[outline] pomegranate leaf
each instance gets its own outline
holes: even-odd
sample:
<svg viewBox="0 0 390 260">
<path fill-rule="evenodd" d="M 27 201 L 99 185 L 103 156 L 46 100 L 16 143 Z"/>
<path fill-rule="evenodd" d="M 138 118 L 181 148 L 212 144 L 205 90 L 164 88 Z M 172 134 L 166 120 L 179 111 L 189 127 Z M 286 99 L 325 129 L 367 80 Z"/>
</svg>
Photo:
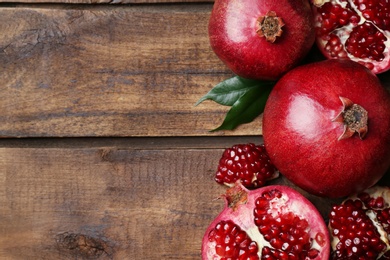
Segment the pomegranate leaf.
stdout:
<svg viewBox="0 0 390 260">
<path fill-rule="evenodd" d="M 237 76 L 232 77 L 221 82 L 215 86 L 195 104 L 195 106 L 206 100 L 212 100 L 219 104 L 227 106 L 233 106 L 238 100 L 242 96 L 247 92 L 253 88 L 258 88 L 263 82 L 256 80 L 247 79 Z"/>
<path fill-rule="evenodd" d="M 238 125 L 248 123 L 252 121 L 259 115 L 264 111 L 265 104 L 272 89 L 273 83 L 268 83 L 263 86 L 259 86 L 253 87 L 246 90 L 245 93 L 238 98 L 231 107 L 227 113 L 223 122 L 220 126 L 211 131 L 227 130 L 231 130 L 235 129 Z"/>
</svg>

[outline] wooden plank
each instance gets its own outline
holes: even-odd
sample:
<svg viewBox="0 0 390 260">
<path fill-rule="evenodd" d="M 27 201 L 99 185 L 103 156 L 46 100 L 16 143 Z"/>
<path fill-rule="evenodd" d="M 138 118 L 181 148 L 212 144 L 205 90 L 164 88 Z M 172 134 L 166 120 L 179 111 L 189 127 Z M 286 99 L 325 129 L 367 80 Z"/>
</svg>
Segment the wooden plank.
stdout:
<svg viewBox="0 0 390 260">
<path fill-rule="evenodd" d="M 7 259 L 194 259 L 199 258 L 201 238 L 208 222 L 218 211 L 222 205 L 216 198 L 222 191 L 212 181 L 204 182 L 204 178 L 211 180 L 211 172 L 220 151 L 188 150 L 142 150 L 120 149 L 104 147 L 99 149 L 29 149 L 7 148 L 0 149 L 0 232 L 0 259 Z"/>
<path fill-rule="evenodd" d="M 198 145 L 196 149 L 186 148 L 166 148 L 157 146 L 153 149 L 136 149 L 129 147 L 116 148 L 108 146 L 95 147 L 63 148 L 18 148 L 0 147 L 0 259 L 200 259 L 201 239 L 207 226 L 223 207 L 223 202 L 215 199 L 225 190 L 214 182 L 213 177 L 222 148 L 213 148 L 208 144 L 203 148 Z M 330 206 L 330 201 L 311 196 L 310 198 L 326 215 Z M 285 179 L 279 178 L 275 183 L 290 185 Z"/>
<path fill-rule="evenodd" d="M 62 6 L 17 7 L 0 7 L 0 89 L 2 94 L 0 98 L 0 137 L 44 137 L 160 136 L 261 135 L 261 117 L 251 124 L 244 125 L 233 132 L 229 131 L 209 133 L 221 123 L 228 109 L 208 101 L 194 108 L 195 102 L 216 84 L 232 75 L 228 69 L 219 61 L 210 48 L 207 33 L 207 24 L 212 4 L 180 5 L 104 6 L 83 6 L 68 9 Z M 390 89 L 390 81 L 387 72 L 384 77 L 386 86 Z"/>
<path fill-rule="evenodd" d="M 195 102 L 216 84 L 232 75 L 216 57 L 209 47 L 207 32 L 207 23 L 212 4 L 200 5 L 171 5 L 111 7 L 79 8 L 75 9 L 37 8 L 0 8 L 0 83 L 2 94 L 0 98 L 0 136 L 6 137 L 95 136 L 179 136 L 210 135 L 209 131 L 220 124 L 228 108 L 209 102 L 194 107 Z M 241 135 L 261 133 L 261 120 L 254 124 L 245 126 L 234 132 L 220 132 L 213 135 Z"/>
</svg>

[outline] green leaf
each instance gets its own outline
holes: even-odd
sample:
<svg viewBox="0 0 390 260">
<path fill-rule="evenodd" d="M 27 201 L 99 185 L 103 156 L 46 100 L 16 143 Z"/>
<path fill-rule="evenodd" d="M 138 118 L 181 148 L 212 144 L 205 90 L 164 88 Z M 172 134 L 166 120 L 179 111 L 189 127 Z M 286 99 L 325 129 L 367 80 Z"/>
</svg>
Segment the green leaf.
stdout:
<svg viewBox="0 0 390 260">
<path fill-rule="evenodd" d="M 271 83 L 263 81 L 242 78 L 238 76 L 233 77 L 228 79 L 221 82 L 214 87 L 195 104 L 195 106 L 206 100 L 213 100 L 219 104 L 227 106 L 231 106 L 235 104 L 239 99 L 242 96 L 249 91 L 254 88 L 259 88 L 259 85 L 268 85 Z"/>
<path fill-rule="evenodd" d="M 269 84 L 266 86 L 259 86 L 248 89 L 243 95 L 239 97 L 236 101 L 231 107 L 226 116 L 222 124 L 217 128 L 211 131 L 227 130 L 231 130 L 235 129 L 238 125 L 248 123 L 252 121 L 259 115 L 264 111 L 265 104 L 272 89 L 273 85 Z"/>
</svg>

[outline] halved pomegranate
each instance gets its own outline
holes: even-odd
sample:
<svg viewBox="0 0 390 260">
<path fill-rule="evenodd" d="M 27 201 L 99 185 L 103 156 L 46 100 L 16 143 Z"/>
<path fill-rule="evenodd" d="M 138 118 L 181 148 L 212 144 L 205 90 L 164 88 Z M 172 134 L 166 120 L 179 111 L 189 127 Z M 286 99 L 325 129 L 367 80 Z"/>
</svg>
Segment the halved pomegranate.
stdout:
<svg viewBox="0 0 390 260">
<path fill-rule="evenodd" d="M 364 65 L 377 74 L 387 71 L 390 67 L 390 4 L 388 0 L 312 0 L 315 19 L 316 38 L 319 48 L 327 58 L 350 59 Z"/>
<path fill-rule="evenodd" d="M 332 247 L 332 259 L 360 259 L 364 260 L 379 259 L 390 259 L 390 247 L 389 243 L 390 235 L 390 188 L 375 186 L 361 193 L 352 196 L 345 200 L 342 204 L 333 206 L 329 219 L 329 227 L 332 239 L 331 243 Z"/>
<path fill-rule="evenodd" d="M 233 259 L 317 259 L 328 260 L 330 252 L 329 232 L 321 215 L 309 200 L 293 189 L 286 186 L 272 185 L 249 191 L 237 182 L 237 185 L 229 189 L 225 195 L 226 207 L 207 229 L 202 242 L 202 260 Z"/>
</svg>

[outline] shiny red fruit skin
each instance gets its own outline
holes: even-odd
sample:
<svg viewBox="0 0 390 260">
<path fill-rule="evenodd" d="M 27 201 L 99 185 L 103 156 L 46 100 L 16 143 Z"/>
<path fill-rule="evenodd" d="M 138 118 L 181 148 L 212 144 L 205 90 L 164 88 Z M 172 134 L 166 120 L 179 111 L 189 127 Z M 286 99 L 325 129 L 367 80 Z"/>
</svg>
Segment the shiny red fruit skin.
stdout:
<svg viewBox="0 0 390 260">
<path fill-rule="evenodd" d="M 211 46 L 216 55 L 237 75 L 245 78 L 254 79 L 258 79 L 273 80 L 277 79 L 286 72 L 296 66 L 306 55 L 314 44 L 315 38 L 313 18 L 309 2 L 305 0 L 281 0 L 277 1 L 271 0 L 216 0 L 213 7 L 209 22 L 209 37 Z M 277 16 L 282 18 L 285 24 L 282 28 L 283 32 L 282 36 L 277 38 L 274 43 L 267 42 L 265 38 L 259 36 L 256 32 L 256 22 L 259 17 L 266 14 L 269 11 L 275 11 Z"/>
<path fill-rule="evenodd" d="M 360 64 L 347 60 L 327 60 L 302 66 L 291 71 L 287 74 L 276 84 L 267 101 L 263 118 L 263 137 L 271 160 L 281 173 L 298 186 L 313 194 L 329 197 L 342 197 L 361 191 L 375 184 L 384 174 L 390 165 L 390 95 L 373 73 Z M 357 134 L 349 138 L 338 141 L 339 136 L 343 133 L 343 123 L 331 121 L 343 108 L 339 96 L 346 97 L 365 108 L 368 112 L 368 132 L 362 141 Z"/>
</svg>

